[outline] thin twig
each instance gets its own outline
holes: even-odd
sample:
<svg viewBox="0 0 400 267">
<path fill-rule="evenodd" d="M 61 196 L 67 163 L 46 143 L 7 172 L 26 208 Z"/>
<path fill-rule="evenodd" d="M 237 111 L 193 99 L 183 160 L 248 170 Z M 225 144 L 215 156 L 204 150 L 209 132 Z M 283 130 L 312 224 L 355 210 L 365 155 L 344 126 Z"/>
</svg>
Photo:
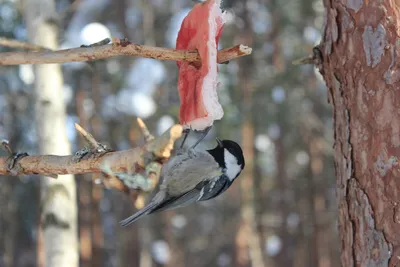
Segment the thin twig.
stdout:
<svg viewBox="0 0 400 267">
<path fill-rule="evenodd" d="M 319 47 L 320 46 L 317 46 L 313 48 L 313 54 L 301 58 L 293 61 L 292 62 L 293 65 L 303 65 L 312 64 L 318 67 L 322 64 L 323 58 L 322 53 Z"/>
<path fill-rule="evenodd" d="M 308 56 L 303 57 L 292 61 L 292 64 L 295 65 L 301 65 L 314 64 L 314 59 L 312 55 L 308 55 Z"/>
<path fill-rule="evenodd" d="M 6 152 L 10 155 L 14 154 L 13 153 L 13 152 L 10 145 L 9 146 L 9 141 L 7 140 L 2 140 L 1 143 L 1 145 Z"/>
<path fill-rule="evenodd" d="M 92 135 L 84 129 L 77 123 L 75 123 L 75 128 L 81 135 L 86 141 L 89 144 L 94 148 L 96 148 L 98 147 L 98 143 Z"/>
<path fill-rule="evenodd" d="M 150 142 L 150 141 L 154 140 L 154 136 L 152 135 L 151 134 L 147 127 L 141 118 L 137 118 L 137 122 L 145 139 L 146 142 Z"/>
<path fill-rule="evenodd" d="M 90 61 L 124 55 L 131 56 L 137 56 L 162 60 L 184 61 L 195 62 L 200 62 L 201 60 L 197 51 L 177 50 L 169 48 L 153 47 L 131 43 L 125 40 L 113 39 L 113 43 L 110 44 L 92 47 L 84 47 L 69 49 L 54 51 L 24 52 L 12 52 L 0 53 L 0 65 L 38 64 L 47 64 L 73 62 L 83 62 Z M 217 62 L 219 63 L 223 63 L 239 57 L 251 54 L 252 50 L 251 48 L 244 45 L 236 45 L 236 46 L 218 51 Z"/>
<path fill-rule="evenodd" d="M 45 47 L 33 44 L 32 44 L 22 41 L 0 37 L 0 46 L 8 47 L 13 48 L 20 48 L 25 50 L 36 51 L 50 51 L 52 50 Z"/>
</svg>

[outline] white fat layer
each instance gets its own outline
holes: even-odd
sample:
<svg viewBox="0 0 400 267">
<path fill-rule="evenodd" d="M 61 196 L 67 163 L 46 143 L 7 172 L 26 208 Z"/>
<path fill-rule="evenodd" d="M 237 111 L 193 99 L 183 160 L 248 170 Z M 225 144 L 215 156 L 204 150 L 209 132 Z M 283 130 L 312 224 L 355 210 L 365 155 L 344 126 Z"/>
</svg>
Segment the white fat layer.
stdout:
<svg viewBox="0 0 400 267">
<path fill-rule="evenodd" d="M 226 149 L 224 149 L 224 158 L 226 169 L 226 174 L 230 180 L 231 181 L 233 181 L 241 171 L 242 170 L 240 165 L 238 163 L 237 158 Z"/>
<path fill-rule="evenodd" d="M 201 131 L 207 128 L 208 127 L 213 125 L 213 123 L 214 119 L 210 115 L 206 116 L 208 117 L 198 118 L 187 123 L 183 125 L 183 128 L 186 129 L 190 129 L 194 130 Z"/>
<path fill-rule="evenodd" d="M 209 70 L 208 74 L 204 77 L 203 84 L 203 91 L 202 89 L 204 103 L 208 113 L 210 117 L 213 117 L 215 121 L 215 119 L 221 119 L 223 115 L 223 111 L 221 106 L 218 101 L 218 97 L 216 88 L 218 84 L 217 77 L 217 43 L 216 45 L 217 26 L 216 19 L 222 17 L 222 13 L 220 8 L 221 0 L 216 0 L 212 5 L 208 19 L 209 29 L 209 37 L 207 42 L 209 47 L 208 54 Z"/>
</svg>

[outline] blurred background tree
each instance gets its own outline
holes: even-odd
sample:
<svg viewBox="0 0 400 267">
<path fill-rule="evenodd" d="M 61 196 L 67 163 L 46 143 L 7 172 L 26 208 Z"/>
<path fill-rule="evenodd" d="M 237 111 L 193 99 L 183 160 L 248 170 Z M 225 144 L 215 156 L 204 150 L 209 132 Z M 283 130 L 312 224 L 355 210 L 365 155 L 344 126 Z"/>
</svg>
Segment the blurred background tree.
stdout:
<svg viewBox="0 0 400 267">
<path fill-rule="evenodd" d="M 93 175 L 76 176 L 78 199 L 78 215 L 80 266 L 265 266 L 340 266 L 339 245 L 336 221 L 335 181 L 332 152 L 333 138 L 331 112 L 327 99 L 326 88 L 318 72 L 311 66 L 292 66 L 291 61 L 308 53 L 321 39 L 323 8 L 321 1 L 298 0 L 226 0 L 228 18 L 219 46 L 226 47 L 241 43 L 253 47 L 253 54 L 220 66 L 220 78 L 219 96 L 225 111 L 224 119 L 216 123 L 214 129 L 199 149 L 209 148 L 215 145 L 214 136 L 240 141 L 244 149 L 248 165 L 238 181 L 221 197 L 211 201 L 176 210 L 152 215 L 127 228 L 119 227 L 118 222 L 133 212 L 135 208 L 128 197 L 119 192 L 108 190 L 95 183 L 100 177 Z M 67 110 L 66 133 L 74 152 L 83 146 L 72 124 L 77 121 L 100 141 L 107 142 L 113 149 L 125 149 L 143 143 L 135 118 L 142 117 L 155 134 L 160 134 L 177 121 L 179 103 L 176 63 L 139 58 L 119 57 L 88 63 L 68 63 L 61 66 L 64 78 L 63 99 Z M 70 48 L 93 43 L 110 36 L 125 37 L 136 43 L 173 48 L 181 21 L 195 3 L 188 0 L 55 0 L 56 10 L 51 16 L 52 22 L 58 27 L 60 48 Z M 5 176 L 0 192 L 0 266 L 40 266 L 44 263 L 37 259 L 42 248 L 38 243 L 40 205 L 39 196 L 39 178 L 32 176 L 18 178 Z M 14 149 L 32 154 L 39 153 L 37 134 L 33 116 L 35 98 L 33 65 L 0 66 L 0 137 L 8 139 Z M 20 40 L 28 40 L 28 28 L 23 17 L 26 1 L 2 0 L 0 4 L 0 34 L 5 37 Z M 10 51 L 10 48 L 0 47 L 0 51 Z"/>
</svg>

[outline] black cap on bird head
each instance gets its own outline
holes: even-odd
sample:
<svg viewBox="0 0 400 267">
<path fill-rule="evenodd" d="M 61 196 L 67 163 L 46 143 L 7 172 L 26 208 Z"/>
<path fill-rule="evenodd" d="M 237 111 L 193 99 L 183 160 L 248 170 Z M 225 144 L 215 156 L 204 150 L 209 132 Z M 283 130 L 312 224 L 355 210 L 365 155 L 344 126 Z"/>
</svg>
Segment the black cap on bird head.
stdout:
<svg viewBox="0 0 400 267">
<path fill-rule="evenodd" d="M 227 162 L 227 151 L 231 155 L 237 160 L 236 164 L 240 166 L 242 170 L 245 166 L 245 162 L 242 149 L 241 149 L 240 145 L 235 142 L 231 140 L 221 140 L 217 138 L 216 139 L 216 140 L 218 144 L 214 149 L 208 150 L 207 150 L 214 158 L 222 168 L 228 168 L 227 164 L 232 163 L 231 161 Z"/>
</svg>

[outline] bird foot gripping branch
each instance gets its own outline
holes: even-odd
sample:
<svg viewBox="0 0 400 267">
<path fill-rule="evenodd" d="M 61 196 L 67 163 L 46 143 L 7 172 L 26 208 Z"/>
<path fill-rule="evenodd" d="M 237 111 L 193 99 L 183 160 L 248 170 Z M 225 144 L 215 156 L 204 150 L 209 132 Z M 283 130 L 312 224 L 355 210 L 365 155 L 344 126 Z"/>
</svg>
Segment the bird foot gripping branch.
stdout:
<svg viewBox="0 0 400 267">
<path fill-rule="evenodd" d="M 18 163 L 19 160 L 27 156 L 29 156 L 28 153 L 17 153 L 13 152 L 9 143 L 7 140 L 2 140 L 1 143 L 1 145 L 8 154 L 9 155 L 6 161 L 6 164 L 7 172 L 11 174 L 12 175 L 18 175 L 22 171 L 20 166 Z"/>
<path fill-rule="evenodd" d="M 90 146 L 90 148 L 86 147 L 76 152 L 74 160 L 78 162 L 85 158 L 92 157 L 100 157 L 106 153 L 109 152 L 114 151 L 105 145 L 95 140 L 95 138 L 88 132 L 79 125 L 79 124 L 75 123 L 75 128 Z"/>
</svg>

